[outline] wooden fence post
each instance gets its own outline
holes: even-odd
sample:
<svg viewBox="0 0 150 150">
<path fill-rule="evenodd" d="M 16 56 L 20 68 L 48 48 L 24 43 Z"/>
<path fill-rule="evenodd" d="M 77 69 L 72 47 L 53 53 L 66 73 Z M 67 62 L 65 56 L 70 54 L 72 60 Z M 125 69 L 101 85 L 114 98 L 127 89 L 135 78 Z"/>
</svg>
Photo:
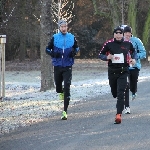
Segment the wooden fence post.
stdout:
<svg viewBox="0 0 150 150">
<path fill-rule="evenodd" d="M 6 39 L 6 35 L 0 35 L 0 97 L 3 98 L 5 97 L 5 47 Z"/>
</svg>

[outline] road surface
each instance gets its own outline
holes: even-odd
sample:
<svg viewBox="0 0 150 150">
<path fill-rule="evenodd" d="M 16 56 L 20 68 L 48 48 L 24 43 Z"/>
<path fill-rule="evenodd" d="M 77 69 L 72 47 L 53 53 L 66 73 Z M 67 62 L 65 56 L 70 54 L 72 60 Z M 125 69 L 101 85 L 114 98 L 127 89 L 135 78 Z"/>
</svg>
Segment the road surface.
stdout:
<svg viewBox="0 0 150 150">
<path fill-rule="evenodd" d="M 134 101 L 130 101 L 131 114 L 122 115 L 122 124 L 114 124 L 114 122 L 116 111 L 115 105 L 117 100 L 112 98 L 111 94 L 104 95 L 90 100 L 78 102 L 74 107 L 69 107 L 68 114 L 68 120 L 64 121 L 60 120 L 61 113 L 50 118 L 44 122 L 32 125 L 32 126 L 20 128 L 8 134 L 2 135 L 0 137 L 0 150 L 150 150 L 150 79 L 147 80 L 138 84 L 138 98 Z"/>
</svg>

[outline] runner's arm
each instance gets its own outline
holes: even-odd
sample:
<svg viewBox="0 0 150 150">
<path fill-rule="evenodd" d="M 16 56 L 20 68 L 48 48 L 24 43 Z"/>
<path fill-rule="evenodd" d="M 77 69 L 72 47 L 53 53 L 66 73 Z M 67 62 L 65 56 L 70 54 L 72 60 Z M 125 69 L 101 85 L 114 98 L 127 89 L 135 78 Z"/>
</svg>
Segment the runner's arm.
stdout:
<svg viewBox="0 0 150 150">
<path fill-rule="evenodd" d="M 102 48 L 99 54 L 99 58 L 104 61 L 108 61 L 107 57 L 109 54 L 109 49 L 106 43 L 105 43 Z"/>
<path fill-rule="evenodd" d="M 144 46 L 142 42 L 138 37 L 136 42 L 137 44 L 137 55 L 138 59 L 142 59 L 146 58 L 146 51 Z"/>
</svg>

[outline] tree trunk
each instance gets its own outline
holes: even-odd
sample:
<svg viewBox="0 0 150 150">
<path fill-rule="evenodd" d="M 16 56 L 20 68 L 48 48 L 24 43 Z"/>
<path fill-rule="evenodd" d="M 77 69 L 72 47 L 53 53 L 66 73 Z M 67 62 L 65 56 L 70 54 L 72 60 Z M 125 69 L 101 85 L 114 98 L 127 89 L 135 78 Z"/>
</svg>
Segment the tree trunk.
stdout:
<svg viewBox="0 0 150 150">
<path fill-rule="evenodd" d="M 20 35 L 19 33 L 20 37 L 20 44 L 19 51 L 20 49 L 19 54 L 19 60 L 20 62 L 25 60 L 26 52 L 26 24 L 27 26 L 26 22 L 26 18 L 25 20 L 26 15 L 25 10 L 26 5 L 26 1 L 24 0 L 22 1 L 21 1 L 20 5 L 19 9 L 20 8 L 21 19 L 20 20 Z"/>
<path fill-rule="evenodd" d="M 115 27 L 120 25 L 119 18 L 119 13 L 116 11 L 118 10 L 117 7 L 116 2 L 117 4 L 116 0 L 108 0 L 109 7 L 111 12 L 111 16 L 114 29 Z"/>
<path fill-rule="evenodd" d="M 139 1 L 135 0 L 130 0 L 129 4 L 128 15 L 128 23 L 132 28 L 132 32 L 134 36 L 137 36 L 136 30 L 137 28 L 137 2 Z"/>
<path fill-rule="evenodd" d="M 51 1 L 47 0 L 43 0 L 42 4 L 41 5 L 41 23 L 40 21 L 41 29 L 40 43 L 41 59 L 41 91 L 45 91 L 54 88 L 53 73 L 53 68 L 51 63 L 51 59 L 49 55 L 46 55 L 45 50 L 45 48 L 49 40 L 52 36 L 53 27 L 53 23 L 51 11 Z"/>
<path fill-rule="evenodd" d="M 26 50 L 25 43 L 25 39 L 24 35 L 21 39 L 20 37 L 20 41 L 19 54 L 19 61 L 21 62 L 25 60 L 25 54 L 26 56 L 25 48 Z"/>
</svg>

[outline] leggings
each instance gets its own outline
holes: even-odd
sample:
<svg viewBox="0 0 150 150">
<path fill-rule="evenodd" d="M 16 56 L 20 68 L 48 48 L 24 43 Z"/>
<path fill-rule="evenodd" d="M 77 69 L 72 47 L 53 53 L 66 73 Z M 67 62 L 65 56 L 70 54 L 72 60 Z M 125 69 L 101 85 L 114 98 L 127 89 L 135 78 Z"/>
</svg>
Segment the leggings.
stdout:
<svg viewBox="0 0 150 150">
<path fill-rule="evenodd" d="M 137 91 L 137 85 L 139 73 L 140 70 L 136 68 L 134 69 L 130 69 L 129 72 L 129 78 L 130 86 L 130 90 L 134 95 Z"/>
<path fill-rule="evenodd" d="M 72 67 L 59 67 L 55 66 L 54 69 L 54 78 L 56 87 L 56 91 L 57 93 L 61 93 L 64 92 L 64 111 L 68 112 L 67 111 L 70 99 L 70 88 L 72 77 Z M 62 87 L 62 83 L 64 80 L 64 90 Z"/>
<path fill-rule="evenodd" d="M 111 88 L 111 92 L 114 98 L 117 98 L 117 103 L 116 108 L 117 106 L 117 114 L 122 114 L 122 112 L 124 108 L 124 106 L 125 96 L 129 96 L 130 95 L 126 92 L 129 92 L 129 90 L 127 90 L 127 86 L 128 84 L 127 80 L 128 76 L 128 71 L 125 71 L 121 73 L 114 73 L 110 71 L 108 73 L 109 80 L 109 84 Z"/>
</svg>

